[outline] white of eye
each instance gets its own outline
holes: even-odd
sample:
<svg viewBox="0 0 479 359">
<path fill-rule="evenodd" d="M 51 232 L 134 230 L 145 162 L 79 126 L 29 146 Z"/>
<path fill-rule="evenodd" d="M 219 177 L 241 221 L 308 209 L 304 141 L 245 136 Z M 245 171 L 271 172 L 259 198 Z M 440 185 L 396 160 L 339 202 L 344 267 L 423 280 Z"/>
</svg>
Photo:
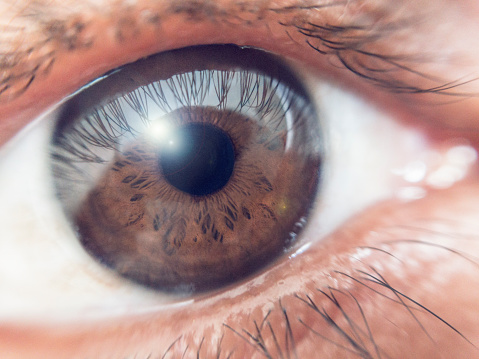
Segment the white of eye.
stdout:
<svg viewBox="0 0 479 359">
<path fill-rule="evenodd" d="M 27 321 L 88 319 L 150 310 L 167 305 L 187 305 L 191 300 L 172 302 L 172 298 L 152 292 L 130 283 L 99 265 L 82 249 L 55 196 L 48 166 L 48 145 L 54 111 L 50 111 L 35 121 L 0 151 L 0 266 L 0 320 Z M 430 163 L 425 160 L 418 165 L 417 160 L 431 154 L 431 147 L 420 132 L 406 127 L 353 94 L 313 78 L 310 84 L 318 107 L 324 133 L 326 154 L 319 197 L 314 212 L 308 222 L 307 238 L 302 239 L 307 244 L 330 233 L 350 217 L 379 201 L 398 197 L 405 200 L 412 200 L 422 197 L 427 191 L 427 175 Z M 458 152 L 469 158 L 475 157 L 469 150 L 462 148 L 450 156 L 465 169 L 469 162 L 457 161 Z"/>
<path fill-rule="evenodd" d="M 416 129 L 406 127 L 384 112 L 353 94 L 324 82 L 318 81 L 311 84 L 322 122 L 322 126 L 326 132 L 326 166 L 324 170 L 324 181 L 321 188 L 322 194 L 317 204 L 317 214 L 313 222 L 317 229 L 315 236 L 322 237 L 335 229 L 354 214 L 380 201 L 398 197 L 405 199 L 417 199 L 423 196 L 425 189 L 418 186 L 418 190 L 422 195 L 408 198 L 405 189 L 411 187 L 406 178 L 412 177 L 412 170 L 403 170 L 422 153 L 432 149 L 423 133 Z M 398 168 L 403 171 L 398 174 Z"/>
</svg>

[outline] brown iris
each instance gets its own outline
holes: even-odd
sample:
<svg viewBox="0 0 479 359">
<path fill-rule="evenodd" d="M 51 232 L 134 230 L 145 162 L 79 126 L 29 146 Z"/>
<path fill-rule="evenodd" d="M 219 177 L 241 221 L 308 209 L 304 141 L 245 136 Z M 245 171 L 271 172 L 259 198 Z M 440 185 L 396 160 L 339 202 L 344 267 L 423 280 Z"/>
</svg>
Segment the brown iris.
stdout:
<svg viewBox="0 0 479 359">
<path fill-rule="evenodd" d="M 226 62 L 221 70 L 184 71 L 188 64 L 180 63 L 181 72 L 149 75 L 159 77 L 159 81 L 144 79 L 143 63 L 136 64 L 96 85 L 68 103 L 63 114 L 68 120 L 57 125 L 52 154 L 59 196 L 78 231 L 80 241 L 92 256 L 121 275 L 143 285 L 166 291 L 200 291 L 219 287 L 245 277 L 271 262 L 290 247 L 315 198 L 321 161 L 317 120 L 311 106 L 300 90 L 295 91 L 291 74 L 270 55 L 227 47 L 221 49 L 219 58 Z M 123 95 L 111 95 L 113 99 L 96 105 L 87 91 L 101 93 L 125 84 L 132 88 Z M 196 55 L 199 63 L 209 63 L 210 50 L 186 50 Z M 149 69 L 179 55 L 168 54 L 149 61 L 154 63 Z M 263 74 L 265 68 L 275 76 L 290 78 L 286 83 Z M 247 63 L 260 60 L 261 69 Z M 244 69 L 239 72 L 234 69 L 238 60 Z"/>
<path fill-rule="evenodd" d="M 285 153 L 286 132 L 282 128 L 274 129 L 260 126 L 247 118 L 229 111 L 219 111 L 208 108 L 183 108 L 168 116 L 178 129 L 191 124 L 212 126 L 230 137 L 235 149 L 234 169 L 226 184 L 216 191 L 203 195 L 193 195 L 176 187 L 166 179 L 161 167 L 163 153 L 162 146 L 140 137 L 114 158 L 109 169 L 88 196 L 81 208 L 76 219 L 83 243 L 89 251 L 123 275 L 145 285 L 165 289 L 172 289 L 190 286 L 197 290 L 215 287 L 245 276 L 276 256 L 286 247 L 295 224 L 306 212 L 316 189 L 318 163 L 298 158 L 297 152 Z M 197 148 L 201 155 L 201 141 Z M 200 179 L 197 186 L 205 186 Z M 192 156 L 193 161 L 203 160 Z M 204 129 L 196 127 L 200 133 Z"/>
</svg>

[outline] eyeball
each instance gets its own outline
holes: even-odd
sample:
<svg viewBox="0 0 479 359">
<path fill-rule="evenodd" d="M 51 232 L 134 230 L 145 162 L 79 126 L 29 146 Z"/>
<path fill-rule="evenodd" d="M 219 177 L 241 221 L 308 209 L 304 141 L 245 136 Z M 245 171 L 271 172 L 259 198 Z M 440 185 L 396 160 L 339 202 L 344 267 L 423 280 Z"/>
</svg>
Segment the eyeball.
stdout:
<svg viewBox="0 0 479 359">
<path fill-rule="evenodd" d="M 157 55 L 123 67 L 72 97 L 61 109 L 51 147 L 51 163 L 59 199 L 77 231 L 79 240 L 94 259 L 132 281 L 151 288 L 175 293 L 194 292 L 218 288 L 244 278 L 271 263 L 291 248 L 315 201 L 321 174 L 322 151 L 320 123 L 313 105 L 295 76 L 275 57 L 260 51 L 229 46 L 211 46 L 178 50 Z"/>
</svg>

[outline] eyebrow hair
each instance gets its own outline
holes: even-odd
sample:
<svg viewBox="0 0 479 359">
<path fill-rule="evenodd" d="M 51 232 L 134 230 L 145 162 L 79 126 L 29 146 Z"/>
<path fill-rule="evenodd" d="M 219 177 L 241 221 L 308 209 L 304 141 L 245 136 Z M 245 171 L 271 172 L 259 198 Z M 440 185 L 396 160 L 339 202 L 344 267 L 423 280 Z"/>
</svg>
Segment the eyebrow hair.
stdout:
<svg viewBox="0 0 479 359">
<path fill-rule="evenodd" d="M 343 67 L 367 81 L 396 93 L 433 93 L 456 96 L 472 96 L 466 92 L 461 92 L 455 89 L 476 79 L 448 81 L 417 70 L 417 65 L 435 61 L 433 57 L 417 53 L 399 53 L 381 48 L 383 44 L 414 29 L 418 18 L 406 19 L 397 15 L 393 0 L 380 0 L 364 9 L 358 10 L 353 7 L 358 1 L 330 0 L 309 1 L 298 0 L 280 8 L 269 0 L 235 1 L 226 6 L 209 0 L 182 0 L 169 3 L 157 9 L 152 9 L 141 19 L 132 17 L 125 5 L 121 5 L 108 15 L 111 20 L 118 15 L 114 30 L 116 42 L 124 42 L 128 31 L 141 31 L 141 27 L 146 25 L 157 26 L 172 16 L 182 16 L 187 23 L 207 22 L 241 23 L 245 26 L 250 26 L 273 19 L 279 24 L 293 41 L 302 42 L 321 55 L 333 55 Z M 61 53 L 90 49 L 96 45 L 97 38 L 87 34 L 93 18 L 100 15 L 100 10 L 90 2 L 68 6 L 44 1 L 31 1 L 24 8 L 12 5 L 9 10 L 11 14 L 9 22 L 0 26 L 0 103 L 9 101 L 23 94 L 37 78 L 48 75 Z M 112 9 L 119 4 L 112 2 Z M 8 6 L 0 2 L 0 8 Z"/>
</svg>

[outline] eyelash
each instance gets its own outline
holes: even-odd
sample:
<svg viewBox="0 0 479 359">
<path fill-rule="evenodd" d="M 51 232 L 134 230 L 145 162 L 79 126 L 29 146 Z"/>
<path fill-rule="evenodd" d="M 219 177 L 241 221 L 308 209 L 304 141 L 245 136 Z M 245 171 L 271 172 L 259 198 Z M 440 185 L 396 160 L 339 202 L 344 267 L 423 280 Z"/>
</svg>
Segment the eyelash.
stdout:
<svg viewBox="0 0 479 359">
<path fill-rule="evenodd" d="M 357 30 L 354 26 L 343 28 L 320 26 L 310 23 L 311 28 L 305 28 L 301 25 L 284 25 L 291 26 L 309 37 L 307 44 L 321 54 L 334 54 L 347 69 L 359 76 L 380 86 L 395 92 L 415 93 L 436 92 L 449 95 L 458 95 L 448 91 L 464 83 L 459 81 L 429 88 L 416 87 L 404 82 L 392 81 L 387 78 L 380 78 L 378 74 L 390 65 L 398 69 L 406 69 L 411 71 L 407 66 L 407 62 L 410 58 L 405 59 L 406 63 L 396 62 L 396 57 L 366 52 L 360 49 L 367 43 L 368 36 L 358 37 L 354 42 L 338 40 L 330 40 L 335 36 L 340 35 L 347 39 L 348 32 Z M 274 333 L 273 328 L 260 326 L 256 333 L 248 332 L 246 336 L 232 328 L 228 328 L 236 333 L 250 344 L 256 345 L 260 352 L 268 354 L 268 348 L 262 347 L 261 338 L 265 331 L 269 330 Z M 362 65 L 361 57 L 377 58 L 382 66 L 372 69 Z M 305 298 L 297 295 L 298 300 L 315 309 L 315 304 L 307 294 Z M 286 326 L 286 336 L 290 328 L 286 308 L 279 302 L 280 311 L 284 314 Z M 28 74 L 27 85 L 15 95 L 23 93 L 31 84 L 38 73 Z M 332 288 L 329 293 L 320 292 L 330 299 L 331 303 L 338 305 Z M 115 139 L 114 133 L 109 137 L 108 131 L 103 133 L 107 140 L 106 144 L 112 145 Z M 5 86 L 0 90 L 0 96 L 7 94 L 8 84 L 1 83 Z M 44 63 L 44 67 L 48 69 L 54 61 Z M 381 283 L 381 277 L 373 278 L 377 283 Z M 312 42 L 317 41 L 325 47 L 318 46 Z M 367 355 L 367 353 L 357 350 L 358 354 Z M 263 323 L 267 323 L 268 313 L 264 319 Z M 356 349 L 361 347 L 359 343 L 355 343 Z M 201 351 L 202 345 L 201 343 L 197 353 Z M 368 39 L 376 40 L 373 35 Z M 423 78 L 426 74 L 417 74 Z M 355 56 L 347 57 L 352 52 Z M 343 332 L 344 337 L 347 338 L 347 333 Z M 165 355 L 171 350 L 167 348 Z M 294 340 L 292 346 L 294 352 Z M 221 350 L 220 344 L 217 350 Z M 394 288 L 390 288 L 393 293 Z"/>
<path fill-rule="evenodd" d="M 171 111 L 171 101 L 176 102 L 188 107 L 202 104 L 204 97 L 212 85 L 215 89 L 221 89 L 217 92 L 218 100 L 218 109 L 224 109 L 230 87 L 236 75 L 230 71 L 209 73 L 209 69 L 193 75 L 187 74 L 179 74 L 163 85 L 174 95 L 174 99 L 167 100 L 161 82 L 156 82 L 138 89 L 93 110 L 93 113 L 85 116 L 82 123 L 74 128 L 68 138 L 60 138 L 56 140 L 54 157 L 61 162 L 87 162 L 100 163 L 104 160 L 88 149 L 87 144 L 106 149 L 116 150 L 121 137 L 127 134 L 134 135 L 141 132 L 138 128 L 134 128 L 123 111 L 123 106 L 128 105 L 138 116 L 143 126 L 148 127 L 151 121 L 147 114 L 148 102 L 153 101 L 155 105 L 166 113 Z M 264 82 L 259 80 L 261 75 L 244 72 L 239 73 L 239 81 L 241 85 L 241 101 L 233 111 L 253 110 L 262 118 L 268 115 L 278 116 L 284 110 L 284 106 L 298 108 L 304 107 L 292 92 L 284 88 L 280 81 L 266 78 Z M 281 104 L 271 100 L 274 93 L 281 93 Z M 295 121 L 295 126 L 300 126 L 304 120 Z M 307 116 L 311 114 L 305 109 L 303 116 Z"/>
</svg>

